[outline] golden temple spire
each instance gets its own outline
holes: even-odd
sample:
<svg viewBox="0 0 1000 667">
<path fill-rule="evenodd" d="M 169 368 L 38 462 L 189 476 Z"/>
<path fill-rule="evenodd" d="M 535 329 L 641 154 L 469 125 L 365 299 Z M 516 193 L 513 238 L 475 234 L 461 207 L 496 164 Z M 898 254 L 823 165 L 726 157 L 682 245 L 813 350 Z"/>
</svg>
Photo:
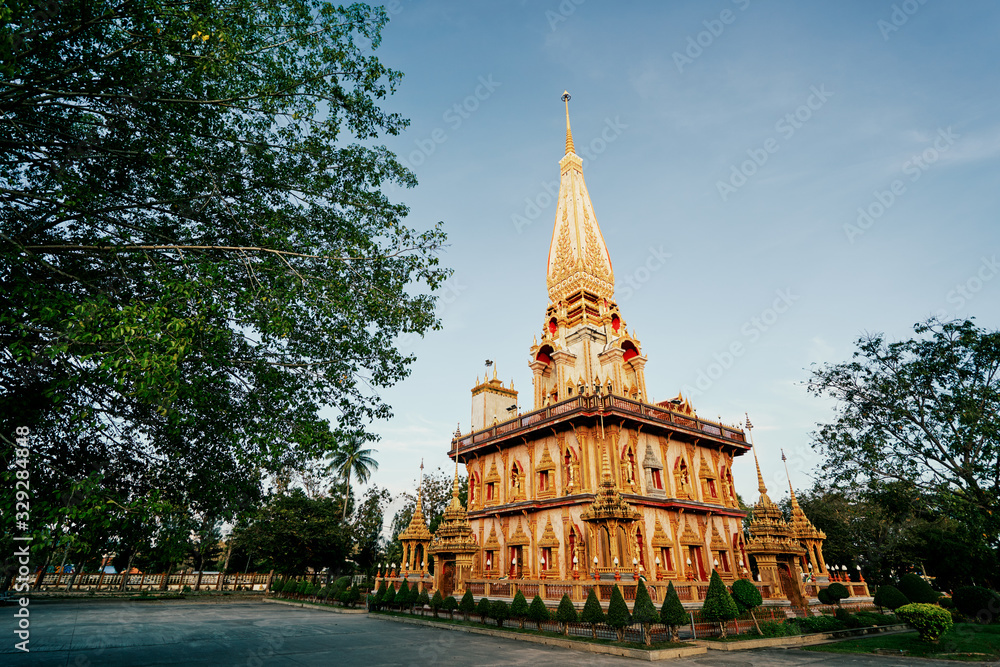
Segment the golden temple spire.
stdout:
<svg viewBox="0 0 1000 667">
<path fill-rule="evenodd" d="M 565 90 L 561 98 L 565 102 L 566 118 L 566 146 L 565 151 L 566 155 L 575 154 L 575 148 L 573 142 L 570 124 L 568 105 L 571 95 Z"/>
<path fill-rule="evenodd" d="M 555 220 L 547 265 L 547 285 L 550 301 L 556 303 L 584 290 L 599 297 L 611 300 L 614 295 L 614 277 L 609 253 L 595 215 L 592 203 L 583 178 L 583 161 L 575 152 L 569 120 L 568 108 L 569 94 L 565 92 L 562 98 L 565 104 L 567 123 L 566 152 L 559 164 L 561 173 Z"/>
<path fill-rule="evenodd" d="M 749 434 L 750 434 L 751 446 L 754 456 L 755 463 L 758 480 L 758 489 L 762 499 L 766 498 L 769 500 L 766 487 L 763 480 L 755 447 L 753 442 L 752 429 L 753 427 L 750 421 L 747 413 L 745 413 L 746 417 L 746 428 Z"/>
<path fill-rule="evenodd" d="M 421 512 L 422 506 L 422 490 L 423 472 L 424 466 L 423 461 L 421 458 L 420 471 L 420 475 L 418 485 L 418 493 L 416 505 L 416 512 Z"/>
<path fill-rule="evenodd" d="M 782 448 L 781 453 L 781 458 L 784 464 L 786 472 L 786 478 L 788 481 L 790 493 L 791 501 L 790 500 L 793 510 L 798 508 L 798 504 L 790 478 L 787 466 L 787 460 Z"/>
</svg>

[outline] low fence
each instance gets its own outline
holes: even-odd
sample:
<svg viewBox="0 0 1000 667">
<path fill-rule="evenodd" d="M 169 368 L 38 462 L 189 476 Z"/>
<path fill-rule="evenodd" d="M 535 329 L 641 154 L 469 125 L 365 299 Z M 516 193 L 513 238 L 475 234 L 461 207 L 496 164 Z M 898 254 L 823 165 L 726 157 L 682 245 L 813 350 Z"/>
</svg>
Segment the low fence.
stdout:
<svg viewBox="0 0 1000 667">
<path fill-rule="evenodd" d="M 187 573 L 186 574 L 176 573 L 169 574 L 165 573 L 149 574 L 145 573 L 123 574 L 95 573 L 64 573 L 39 575 L 36 579 L 35 590 L 50 591 L 102 591 L 183 590 L 186 586 L 192 590 L 234 590 L 265 591 L 271 579 L 271 573 Z"/>
</svg>

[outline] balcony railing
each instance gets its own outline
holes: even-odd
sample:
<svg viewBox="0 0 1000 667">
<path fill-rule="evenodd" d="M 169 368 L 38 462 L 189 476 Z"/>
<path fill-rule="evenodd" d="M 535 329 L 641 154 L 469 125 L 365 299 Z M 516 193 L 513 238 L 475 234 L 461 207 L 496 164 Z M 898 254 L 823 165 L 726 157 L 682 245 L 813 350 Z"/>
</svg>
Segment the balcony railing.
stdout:
<svg viewBox="0 0 1000 667">
<path fill-rule="evenodd" d="M 599 412 L 608 415 L 626 415 L 637 416 L 656 423 L 667 425 L 745 445 L 746 439 L 743 430 L 681 414 L 663 407 L 633 400 L 617 395 L 584 395 L 571 398 L 497 424 L 487 429 L 453 438 L 451 451 L 458 453 L 493 440 L 542 424 L 562 420 L 575 413 L 595 414 Z"/>
</svg>

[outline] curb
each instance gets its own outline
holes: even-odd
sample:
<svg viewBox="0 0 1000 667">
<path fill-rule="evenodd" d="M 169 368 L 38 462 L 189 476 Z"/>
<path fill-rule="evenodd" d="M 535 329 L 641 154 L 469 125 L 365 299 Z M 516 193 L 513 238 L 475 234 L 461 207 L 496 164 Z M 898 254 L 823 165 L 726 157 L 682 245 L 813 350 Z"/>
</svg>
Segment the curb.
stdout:
<svg viewBox="0 0 1000 667">
<path fill-rule="evenodd" d="M 614 655 L 647 661 L 655 661 L 687 657 L 707 653 L 707 647 L 697 646 L 675 649 L 664 649 L 648 651 L 621 647 L 602 645 L 550 637 L 537 636 L 492 629 L 444 624 L 418 619 L 403 618 L 376 614 L 372 618 L 390 621 L 465 632 L 534 643 L 586 652 Z"/>
<path fill-rule="evenodd" d="M 299 608 L 345 614 L 367 614 L 367 609 L 347 609 L 315 604 L 268 598 L 263 598 L 262 602 L 296 607 Z"/>
<path fill-rule="evenodd" d="M 886 629 L 870 632 L 856 632 L 856 634 L 844 634 L 851 631 L 841 630 L 810 635 L 803 635 L 745 640 L 746 641 L 721 642 L 702 640 L 691 640 L 691 642 L 710 650 L 727 651 L 739 651 L 759 648 L 782 647 L 794 648 L 835 642 L 866 637 L 874 635 L 884 635 L 895 634 L 913 631 L 908 626 L 896 624 L 891 626 L 879 626 Z"/>
</svg>

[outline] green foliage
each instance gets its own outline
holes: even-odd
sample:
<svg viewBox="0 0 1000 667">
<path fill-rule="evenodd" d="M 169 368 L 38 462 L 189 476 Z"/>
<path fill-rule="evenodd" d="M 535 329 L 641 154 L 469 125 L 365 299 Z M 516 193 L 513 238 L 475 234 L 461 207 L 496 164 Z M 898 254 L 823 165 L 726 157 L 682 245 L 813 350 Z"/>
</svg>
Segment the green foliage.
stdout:
<svg viewBox="0 0 1000 667">
<path fill-rule="evenodd" d="M 395 603 L 401 607 L 407 607 L 411 605 L 410 596 L 410 591 L 407 579 L 404 579 L 396 593 Z"/>
<path fill-rule="evenodd" d="M 894 586 L 887 584 L 878 587 L 873 597 L 874 604 L 880 608 L 886 608 L 894 611 L 894 610 L 911 602 Z"/>
<path fill-rule="evenodd" d="M 908 623 L 916 629 L 921 640 L 928 642 L 935 642 L 952 627 L 953 623 L 950 612 L 934 604 L 922 603 L 912 603 L 899 608 L 895 611 L 896 616 Z"/>
<path fill-rule="evenodd" d="M 606 621 L 607 625 L 616 631 L 618 641 L 623 641 L 624 637 L 624 630 L 632 621 L 627 605 L 620 589 L 616 584 L 612 590 Z"/>
<path fill-rule="evenodd" d="M 550 613 L 540 596 L 535 595 L 529 607 L 528 614 L 528 619 L 535 623 L 539 629 L 542 622 L 546 622 L 550 620 Z"/>
<path fill-rule="evenodd" d="M 966 617 L 979 623 L 993 623 L 1000 622 L 1000 593 L 983 587 L 967 586 L 955 590 L 953 596 L 954 606 Z"/>
<path fill-rule="evenodd" d="M 454 596 L 449 596 L 444 599 L 442 606 L 442 609 L 450 613 L 454 611 L 458 608 L 458 602 Z"/>
<path fill-rule="evenodd" d="M 799 627 L 795 624 L 785 623 L 777 621 L 761 621 L 759 624 L 759 632 L 761 637 L 768 638 L 797 635 L 799 632 Z"/>
<path fill-rule="evenodd" d="M 415 581 L 410 590 L 407 598 L 407 602 L 411 607 L 416 605 L 420 602 L 421 598 L 421 591 L 418 590 L 418 586 Z"/>
<path fill-rule="evenodd" d="M 843 621 L 839 620 L 833 616 L 821 615 L 822 616 L 799 617 L 787 620 L 786 623 L 794 623 L 803 633 L 830 632 L 845 629 L 846 625 Z"/>
<path fill-rule="evenodd" d="M 701 611 L 701 618 L 707 621 L 721 622 L 723 630 L 723 637 L 725 637 L 725 623 L 740 615 L 740 611 L 732 597 L 722 581 L 717 571 L 713 570 L 706 596 Z"/>
<path fill-rule="evenodd" d="M 632 616 L 633 622 L 643 624 L 652 624 L 660 622 L 660 616 L 650 597 L 648 590 L 644 582 L 640 579 L 637 586 L 636 595 L 633 607 Z"/>
<path fill-rule="evenodd" d="M 510 609 L 511 617 L 515 619 L 522 620 L 527 617 L 529 606 L 521 590 L 519 588 L 514 597 Z"/>
<path fill-rule="evenodd" d="M 349 590 L 344 593 L 344 601 L 348 606 L 352 606 L 361 600 L 361 592 L 357 584 L 354 584 Z"/>
<path fill-rule="evenodd" d="M 479 601 L 476 607 L 476 611 L 481 618 L 481 622 L 485 623 L 491 612 L 491 603 L 486 597 L 482 597 Z"/>
<path fill-rule="evenodd" d="M 832 597 L 828 588 L 821 588 L 817 593 L 817 597 L 820 603 L 827 605 L 831 605 L 836 604 L 836 599 Z"/>
<path fill-rule="evenodd" d="M 418 598 L 415 604 L 420 607 L 432 606 L 430 597 L 425 589 L 419 593 Z"/>
<path fill-rule="evenodd" d="M 732 586 L 732 597 L 738 608 L 741 614 L 751 611 L 763 603 L 763 598 L 758 588 L 754 585 L 752 581 L 745 579 L 741 579 L 734 582 Z"/>
<path fill-rule="evenodd" d="M 33 435 L 32 509 L 38 544 L 64 533 L 39 514 L 46 507 L 64 507 L 77 478 L 92 471 L 102 480 L 93 498 L 75 498 L 88 513 L 77 534 L 81 556 L 112 550 L 128 558 L 148 543 L 163 554 L 174 546 L 126 526 L 132 520 L 109 509 L 158 493 L 195 514 L 226 521 L 258 504 L 266 480 L 326 456 L 348 437 L 390 413 L 379 392 L 407 376 L 414 357 L 396 349 L 400 334 L 420 335 L 438 326 L 432 293 L 446 276 L 434 254 L 445 238 L 439 228 L 421 233 L 404 225 L 407 208 L 386 198 L 387 185 L 413 186 L 415 177 L 377 142 L 404 129 L 406 120 L 379 107 L 401 79 L 374 56 L 389 12 L 359 4 L 341 7 L 314 0 L 235 1 L 188 4 L 143 0 L 116 3 L 62 0 L 55 2 L 6 2 L 0 8 L 1 71 L 0 102 L 5 123 L 20 130 L 0 136 L 0 271 L 5 279 L 0 331 L 6 353 L 0 361 L 0 433 L 31 423 Z M 282 572 L 303 571 L 277 553 L 263 551 Z M 13 532 L 6 506 L 0 508 L 0 537 Z M 321 558 L 293 545 L 287 553 L 298 559 Z M 95 508 L 104 508 L 117 525 L 90 530 L 105 520 Z M 138 517 L 151 534 L 160 526 L 148 515 Z M 106 543 L 128 538 L 132 545 L 108 549 Z M 320 414 L 336 406 L 335 426 Z M 305 540 L 307 534 L 289 530 L 290 542 Z M 195 553 L 198 570 L 207 554 Z"/>
<path fill-rule="evenodd" d="M 497 621 L 497 626 L 502 628 L 503 624 L 510 616 L 510 611 L 509 606 L 504 600 L 495 600 L 490 605 L 490 609 L 489 616 Z"/>
<path fill-rule="evenodd" d="M 380 585 L 375 596 L 374 602 L 376 607 L 379 608 L 386 604 L 386 597 L 388 588 L 386 582 L 383 580 Z"/>
<path fill-rule="evenodd" d="M 605 622 L 606 618 L 596 593 L 596 589 L 592 587 L 590 590 L 581 615 L 581 621 L 591 625 L 592 637 L 596 639 L 596 625 Z"/>
<path fill-rule="evenodd" d="M 271 593 L 281 593 L 283 589 L 283 582 L 280 580 L 272 581 L 271 588 Z"/>
<path fill-rule="evenodd" d="M 944 566 L 931 570 L 940 575 L 950 575 L 950 562 L 965 570 L 966 576 L 985 576 L 995 580 L 997 569 L 996 543 L 1000 530 L 1000 449 L 995 418 L 1000 412 L 1000 394 L 997 390 L 996 369 L 1000 363 L 1000 332 L 978 328 L 972 320 L 942 322 L 932 319 L 914 326 L 915 338 L 888 344 L 882 334 L 868 334 L 859 340 L 852 361 L 814 369 L 808 387 L 814 395 L 834 398 L 838 402 L 836 421 L 822 426 L 813 445 L 827 455 L 823 468 L 830 482 L 850 484 L 862 480 L 877 484 L 901 478 L 912 487 L 925 488 L 942 515 L 974 529 L 965 531 L 969 544 L 933 537 L 930 551 Z M 958 554 L 970 554 L 969 563 L 962 563 Z M 979 561 L 980 570 L 967 569 Z"/>
<path fill-rule="evenodd" d="M 823 604 L 839 604 L 842 599 L 851 597 L 851 593 L 846 586 L 838 581 L 836 581 L 825 588 L 820 590 L 820 593 L 826 592 L 825 598 L 830 601 Z M 820 602 L 823 602 L 823 598 L 820 598 Z"/>
<path fill-rule="evenodd" d="M 434 595 L 430 602 L 430 608 L 436 613 L 442 607 L 444 600 L 441 594 L 440 590 L 436 590 Z"/>
<path fill-rule="evenodd" d="M 471 590 L 467 589 L 462 598 L 459 604 L 459 609 L 465 616 L 467 621 L 469 616 L 475 609 L 475 600 Z"/>
<path fill-rule="evenodd" d="M 569 623 L 577 623 L 579 617 L 574 605 L 568 594 L 564 594 L 560 601 L 559 605 L 556 612 L 556 620 L 560 623 L 564 624 Z"/>
<path fill-rule="evenodd" d="M 927 603 L 931 604 L 936 603 L 941 594 L 936 592 L 925 579 L 914 573 L 907 573 L 900 578 L 897 587 L 902 594 L 906 596 L 909 601 L 913 603 Z"/>
<path fill-rule="evenodd" d="M 669 582 L 660 611 L 661 622 L 669 627 L 671 634 L 671 641 L 676 642 L 679 640 L 678 633 L 679 626 L 688 623 L 690 619 L 689 613 L 684 608 L 674 587 L 672 582 Z"/>
</svg>

